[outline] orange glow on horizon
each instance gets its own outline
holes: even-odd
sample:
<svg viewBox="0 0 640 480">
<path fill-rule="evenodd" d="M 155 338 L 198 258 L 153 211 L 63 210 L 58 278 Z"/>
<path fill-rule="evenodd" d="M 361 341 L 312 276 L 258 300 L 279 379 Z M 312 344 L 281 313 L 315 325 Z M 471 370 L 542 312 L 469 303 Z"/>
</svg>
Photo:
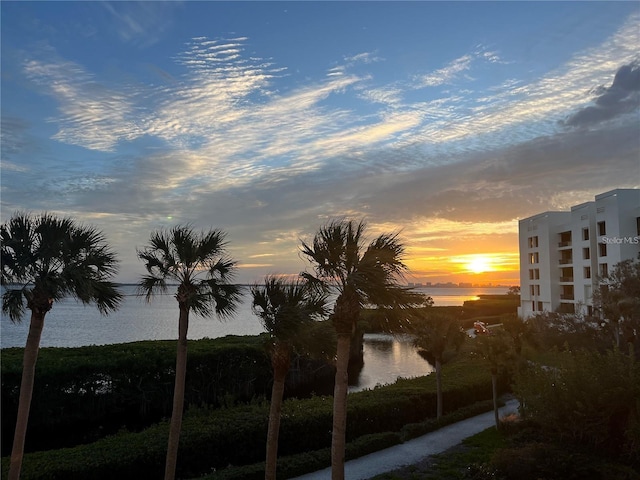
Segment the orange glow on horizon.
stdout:
<svg viewBox="0 0 640 480">
<path fill-rule="evenodd" d="M 453 221 L 435 217 L 421 219 L 410 225 L 403 225 L 403 237 L 407 246 L 405 262 L 409 270 L 406 281 L 414 283 L 461 283 L 477 285 L 519 285 L 519 262 L 518 225 L 516 220 L 501 222 L 479 221 Z M 390 225 L 383 225 L 380 229 L 390 231 Z"/>
<path fill-rule="evenodd" d="M 407 264 L 410 270 L 409 282 L 434 283 L 462 283 L 504 285 L 519 285 L 519 253 L 503 252 L 505 253 L 465 254 L 453 256 L 441 255 L 433 255 L 407 259 Z"/>
</svg>

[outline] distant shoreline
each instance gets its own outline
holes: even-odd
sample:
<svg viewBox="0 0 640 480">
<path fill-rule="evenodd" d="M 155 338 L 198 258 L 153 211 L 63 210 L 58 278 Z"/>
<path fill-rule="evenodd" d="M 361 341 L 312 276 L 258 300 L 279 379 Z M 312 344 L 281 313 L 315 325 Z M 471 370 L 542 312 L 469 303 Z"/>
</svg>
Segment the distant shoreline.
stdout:
<svg viewBox="0 0 640 480">
<path fill-rule="evenodd" d="M 501 289 L 510 288 L 510 285 L 475 285 L 477 284 L 471 285 L 440 284 L 430 285 L 417 285 L 413 284 L 413 285 L 409 284 L 408 287 L 415 288 L 462 288 L 466 289 L 481 288 L 492 288 Z"/>
</svg>

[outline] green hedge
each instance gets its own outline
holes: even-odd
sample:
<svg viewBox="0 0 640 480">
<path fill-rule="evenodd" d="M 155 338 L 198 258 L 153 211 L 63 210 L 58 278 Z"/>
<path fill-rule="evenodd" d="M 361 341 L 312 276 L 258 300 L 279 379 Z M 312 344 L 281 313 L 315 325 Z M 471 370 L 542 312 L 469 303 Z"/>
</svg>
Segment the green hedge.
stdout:
<svg viewBox="0 0 640 480">
<path fill-rule="evenodd" d="M 162 423 L 137 433 L 124 432 L 87 445 L 53 451 L 27 454 L 24 460 L 22 479 L 124 479 L 155 478 L 160 477 L 166 449 L 167 423 Z M 185 415 L 178 462 L 178 475 L 182 478 L 196 477 L 232 465 L 242 465 L 258 463 L 264 461 L 265 443 L 268 420 L 268 404 L 264 402 L 224 409 L 194 408 Z M 392 431 L 399 432 L 404 425 L 419 422 L 435 415 L 435 378 L 430 376 L 409 380 L 400 380 L 394 384 L 348 395 L 347 440 L 353 441 L 366 435 Z M 314 397 L 302 400 L 295 399 L 284 402 L 279 451 L 282 456 L 294 455 L 329 448 L 331 441 L 332 397 Z M 443 380 L 445 393 L 445 411 L 451 411 L 492 397 L 489 370 L 483 365 L 471 362 L 458 362 L 445 367 Z M 3 475 L 9 462 L 6 457 L 3 462 Z"/>
<path fill-rule="evenodd" d="M 64 447 L 92 441 L 125 428 L 137 430 L 148 426 L 171 414 L 174 380 L 176 341 L 146 341 L 123 344 L 74 348 L 42 348 L 39 355 L 27 439 L 27 451 Z M 230 337 L 189 341 L 187 381 L 185 396 L 187 405 L 224 405 L 229 402 L 246 401 L 256 396 L 265 396 L 269 393 L 271 376 L 270 365 L 259 337 Z M 22 365 L 23 348 L 10 348 L 1 350 L 2 440 L 4 455 L 9 451 L 15 423 Z"/>
<path fill-rule="evenodd" d="M 361 436 L 352 441 L 347 443 L 345 455 L 346 460 L 353 459 L 391 447 L 459 421 L 490 411 L 493 407 L 493 402 L 490 400 L 476 403 L 443 416 L 440 420 L 428 419 L 422 422 L 407 425 L 399 432 L 385 432 Z M 283 479 L 291 478 L 330 467 L 331 458 L 330 447 L 278 458 L 277 477 Z M 263 480 L 265 466 L 262 462 L 238 467 L 229 467 L 199 478 L 203 480 Z"/>
</svg>

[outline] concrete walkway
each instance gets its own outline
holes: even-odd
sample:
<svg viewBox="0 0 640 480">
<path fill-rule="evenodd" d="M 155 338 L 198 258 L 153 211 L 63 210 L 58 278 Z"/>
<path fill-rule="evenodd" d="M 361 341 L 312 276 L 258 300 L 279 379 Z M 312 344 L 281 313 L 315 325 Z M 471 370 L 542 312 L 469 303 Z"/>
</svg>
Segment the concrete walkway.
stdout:
<svg viewBox="0 0 640 480">
<path fill-rule="evenodd" d="M 350 480 L 367 480 L 377 475 L 419 462 L 426 457 L 440 453 L 460 443 L 465 439 L 495 425 L 493 411 L 492 411 L 447 426 L 399 445 L 352 460 L 345 462 L 345 479 Z M 326 469 L 301 476 L 295 480 L 326 480 L 331 478 L 331 468 Z M 516 399 L 511 399 L 498 411 L 501 417 L 517 411 L 518 403 Z"/>
</svg>

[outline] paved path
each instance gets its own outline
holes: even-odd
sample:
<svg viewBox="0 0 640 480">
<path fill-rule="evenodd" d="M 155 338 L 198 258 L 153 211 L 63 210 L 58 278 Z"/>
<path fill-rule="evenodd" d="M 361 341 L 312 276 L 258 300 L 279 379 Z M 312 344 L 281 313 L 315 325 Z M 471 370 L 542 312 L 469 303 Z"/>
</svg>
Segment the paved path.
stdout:
<svg viewBox="0 0 640 480">
<path fill-rule="evenodd" d="M 399 445 L 352 460 L 345 462 L 345 479 L 350 480 L 366 480 L 377 475 L 419 462 L 428 456 L 440 453 L 460 443 L 465 439 L 494 425 L 494 413 L 492 411 L 447 426 Z M 295 480 L 326 480 L 331 478 L 331 469 L 327 468 L 323 470 L 300 476 Z M 500 417 L 516 411 L 518 406 L 517 399 L 507 400 L 506 405 L 499 409 Z"/>
</svg>

